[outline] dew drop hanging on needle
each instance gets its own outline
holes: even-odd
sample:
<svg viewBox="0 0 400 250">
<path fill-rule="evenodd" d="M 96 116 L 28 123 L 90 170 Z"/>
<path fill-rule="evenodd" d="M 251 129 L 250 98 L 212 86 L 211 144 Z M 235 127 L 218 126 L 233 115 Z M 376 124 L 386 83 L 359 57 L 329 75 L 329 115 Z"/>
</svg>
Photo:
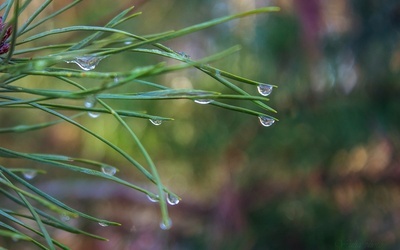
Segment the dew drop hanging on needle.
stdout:
<svg viewBox="0 0 400 250">
<path fill-rule="evenodd" d="M 270 127 L 275 121 L 273 118 L 266 116 L 259 116 L 259 120 L 262 126 L 266 127 Z"/>
<path fill-rule="evenodd" d="M 161 125 L 163 121 L 158 119 L 149 119 L 152 124 L 156 126 L 157 126 Z"/>
<path fill-rule="evenodd" d="M 154 203 L 159 202 L 159 196 L 157 195 L 155 196 L 147 195 L 147 199 L 152 202 Z"/>
<path fill-rule="evenodd" d="M 163 230 L 169 230 L 172 226 L 172 222 L 170 218 L 169 217 L 166 221 L 162 221 L 160 224 L 160 228 Z"/>
<path fill-rule="evenodd" d="M 76 57 L 72 60 L 66 60 L 65 62 L 69 63 L 73 63 L 77 64 L 80 68 L 86 71 L 89 71 L 95 69 L 96 67 L 102 59 L 103 59 L 107 56 L 97 56 L 88 55 L 84 56 L 80 56 Z"/>
<path fill-rule="evenodd" d="M 88 112 L 88 115 L 92 118 L 97 118 L 101 115 L 99 113 L 95 112 Z"/>
<path fill-rule="evenodd" d="M 172 194 L 168 193 L 167 196 L 167 200 L 168 204 L 173 205 L 177 205 L 180 201 L 178 197 Z"/>
<path fill-rule="evenodd" d="M 93 108 L 96 104 L 97 101 L 95 96 L 94 95 L 90 95 L 85 98 L 84 105 L 87 108 Z M 88 115 L 92 118 L 98 118 L 100 115 L 101 114 L 96 112 L 90 111 L 89 110 Z"/>
<path fill-rule="evenodd" d="M 60 217 L 61 221 L 66 222 L 70 221 L 71 218 L 69 218 L 71 217 L 64 213 L 60 215 Z"/>
<path fill-rule="evenodd" d="M 37 171 L 35 170 L 27 170 L 22 173 L 25 179 L 30 180 L 36 177 L 37 173 Z"/>
<path fill-rule="evenodd" d="M 92 108 L 94 107 L 96 103 L 96 99 L 95 96 L 91 95 L 89 96 L 88 96 L 85 98 L 84 105 L 86 108 Z"/>
<path fill-rule="evenodd" d="M 258 92 L 263 96 L 268 96 L 272 93 L 273 87 L 272 85 L 268 84 L 261 84 L 257 86 Z"/>
<path fill-rule="evenodd" d="M 107 165 L 103 165 L 101 168 L 102 172 L 107 175 L 114 176 L 116 174 L 117 170 L 115 167 L 109 166 Z"/>
<path fill-rule="evenodd" d="M 195 99 L 194 102 L 198 104 L 202 104 L 203 105 L 211 103 L 213 100 L 209 99 Z"/>
</svg>

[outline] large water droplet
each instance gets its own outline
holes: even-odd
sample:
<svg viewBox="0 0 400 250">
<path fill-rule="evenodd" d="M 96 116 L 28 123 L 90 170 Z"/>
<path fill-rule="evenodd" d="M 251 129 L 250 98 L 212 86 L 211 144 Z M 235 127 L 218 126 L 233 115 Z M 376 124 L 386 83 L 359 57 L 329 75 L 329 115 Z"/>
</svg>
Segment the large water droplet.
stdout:
<svg viewBox="0 0 400 250">
<path fill-rule="evenodd" d="M 37 171 L 33 170 L 27 170 L 22 173 L 25 179 L 31 180 L 32 179 L 35 177 L 36 177 L 37 173 Z"/>
<path fill-rule="evenodd" d="M 112 176 L 116 174 L 117 170 L 116 168 L 111 166 L 105 165 L 104 164 L 101 168 L 102 172 L 105 174 Z"/>
<path fill-rule="evenodd" d="M 99 222 L 98 224 L 103 227 L 107 227 L 109 225 L 103 222 Z"/>
<path fill-rule="evenodd" d="M 159 202 L 159 196 L 158 195 L 152 196 L 154 195 L 147 195 L 148 200 L 152 202 Z"/>
<path fill-rule="evenodd" d="M 212 102 L 214 100 L 210 99 L 198 99 L 194 100 L 195 103 L 202 104 L 208 104 Z"/>
<path fill-rule="evenodd" d="M 180 201 L 178 197 L 176 195 L 168 193 L 167 196 L 167 200 L 168 204 L 173 205 L 177 205 Z"/>
<path fill-rule="evenodd" d="M 172 222 L 170 218 L 168 218 L 167 221 L 164 222 L 163 220 L 160 224 L 160 228 L 163 230 L 167 230 L 171 228 L 172 226 Z"/>
<path fill-rule="evenodd" d="M 258 91 L 261 95 L 266 96 L 270 95 L 272 93 L 273 87 L 272 85 L 268 84 L 261 84 L 257 86 Z"/>
<path fill-rule="evenodd" d="M 95 56 L 87 55 L 85 56 L 79 56 L 72 60 L 68 60 L 65 62 L 69 63 L 73 63 L 77 64 L 80 68 L 86 71 L 92 70 L 95 69 L 95 68 L 101 60 L 105 58 L 105 56 Z"/>
<path fill-rule="evenodd" d="M 157 126 L 161 125 L 163 121 L 162 120 L 154 119 L 149 119 L 152 124 Z"/>
<path fill-rule="evenodd" d="M 267 127 L 271 126 L 275 121 L 273 118 L 266 116 L 259 116 L 260 123 L 264 126 Z"/>
</svg>

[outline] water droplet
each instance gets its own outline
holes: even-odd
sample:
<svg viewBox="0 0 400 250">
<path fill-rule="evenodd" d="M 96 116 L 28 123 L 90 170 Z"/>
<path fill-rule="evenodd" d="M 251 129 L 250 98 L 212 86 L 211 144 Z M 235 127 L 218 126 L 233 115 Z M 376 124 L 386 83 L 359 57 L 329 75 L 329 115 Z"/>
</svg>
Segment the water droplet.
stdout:
<svg viewBox="0 0 400 250">
<path fill-rule="evenodd" d="M 154 119 L 149 119 L 152 124 L 157 126 L 161 125 L 163 121 L 162 120 Z"/>
<path fill-rule="evenodd" d="M 88 55 L 86 56 L 79 56 L 72 60 L 68 60 L 65 62 L 69 63 L 73 63 L 77 64 L 80 68 L 86 71 L 92 70 L 95 69 L 95 68 L 101 60 L 105 58 L 107 56 L 94 56 Z"/>
<path fill-rule="evenodd" d="M 163 220 L 160 224 L 160 228 L 163 230 L 167 230 L 171 228 L 172 226 L 172 222 L 170 218 L 168 218 L 167 221 L 164 222 Z"/>
<path fill-rule="evenodd" d="M 38 171 L 32 170 L 27 170 L 23 172 L 23 174 L 24 178 L 30 180 L 34 178 L 35 176 L 36 178 L 37 172 Z"/>
<path fill-rule="evenodd" d="M 189 55 L 184 52 L 178 52 L 178 54 L 186 59 L 190 59 L 191 58 L 190 55 Z"/>
<path fill-rule="evenodd" d="M 117 170 L 116 168 L 111 166 L 105 165 L 104 164 L 101 168 L 102 172 L 105 174 L 112 176 L 116 174 Z"/>
<path fill-rule="evenodd" d="M 95 96 L 94 95 L 90 95 L 85 98 L 84 105 L 87 108 L 93 108 L 96 104 L 97 101 Z M 90 112 L 89 110 L 88 115 L 92 118 L 96 118 L 100 116 L 100 113 L 94 112 Z"/>
<path fill-rule="evenodd" d="M 272 85 L 268 84 L 261 84 L 257 86 L 258 91 L 261 95 L 266 96 L 270 95 L 272 93 L 273 87 Z"/>
<path fill-rule="evenodd" d="M 151 195 L 147 195 L 148 200 L 152 202 L 159 202 L 159 196 L 157 195 L 153 196 Z"/>
<path fill-rule="evenodd" d="M 63 222 L 66 222 L 70 220 L 71 219 L 70 216 L 69 216 L 66 214 L 62 214 L 61 213 L 60 218 Z"/>
<path fill-rule="evenodd" d="M 273 118 L 266 116 L 259 116 L 260 123 L 264 126 L 267 127 L 271 126 L 275 121 Z"/>
<path fill-rule="evenodd" d="M 99 222 L 98 224 L 103 227 L 107 227 L 108 225 L 107 224 L 103 222 Z"/>
<path fill-rule="evenodd" d="M 198 99 L 194 100 L 195 103 L 202 104 L 208 104 L 212 102 L 214 100 L 208 99 Z"/>
<path fill-rule="evenodd" d="M 100 115 L 100 113 L 94 112 L 88 112 L 88 115 L 92 118 L 98 118 Z"/>
<path fill-rule="evenodd" d="M 93 108 L 95 105 L 97 101 L 95 96 L 93 95 L 89 95 L 91 96 L 87 96 L 84 102 L 84 106 L 87 108 Z"/>
<path fill-rule="evenodd" d="M 172 205 L 176 205 L 180 202 L 179 198 L 175 195 L 168 193 L 167 196 L 167 200 L 168 204 Z"/>
</svg>

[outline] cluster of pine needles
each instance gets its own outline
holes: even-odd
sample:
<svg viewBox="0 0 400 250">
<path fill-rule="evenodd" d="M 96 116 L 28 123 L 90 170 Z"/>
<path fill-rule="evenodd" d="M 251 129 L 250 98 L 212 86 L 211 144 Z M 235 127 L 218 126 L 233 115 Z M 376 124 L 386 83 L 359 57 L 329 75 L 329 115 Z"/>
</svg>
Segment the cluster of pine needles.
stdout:
<svg viewBox="0 0 400 250">
<path fill-rule="evenodd" d="M 163 184 L 154 163 L 147 150 L 133 130 L 126 122 L 127 117 L 150 120 L 153 124 L 158 125 L 173 118 L 129 110 L 120 110 L 113 107 L 110 100 L 151 100 L 188 99 L 200 104 L 207 104 L 257 117 L 263 126 L 271 126 L 276 119 L 268 114 L 275 111 L 265 103 L 274 86 L 244 78 L 229 72 L 211 66 L 212 62 L 238 51 L 240 47 L 236 46 L 204 58 L 193 60 L 185 53 L 176 51 L 164 45 L 165 41 L 182 36 L 235 19 L 257 14 L 278 11 L 278 7 L 266 7 L 247 12 L 219 18 L 178 30 L 143 36 L 118 29 L 122 23 L 129 22 L 142 13 L 134 11 L 133 7 L 122 11 L 103 26 L 71 26 L 35 33 L 35 29 L 58 15 L 75 7 L 81 1 L 77 0 L 43 18 L 44 10 L 51 4 L 52 0 L 46 0 L 26 20 L 22 20 L 21 15 L 33 1 L 9 0 L 0 5 L 1 16 L 0 25 L 0 111 L 13 109 L 13 115 L 18 116 L 19 110 L 32 109 L 48 114 L 52 119 L 48 121 L 29 125 L 16 124 L 8 127 L 0 127 L 0 134 L 26 133 L 63 123 L 76 127 L 92 136 L 125 159 L 155 185 L 157 191 L 153 192 L 117 177 L 115 167 L 97 161 L 63 155 L 46 154 L 38 152 L 22 152 L 7 147 L 7 143 L 2 140 L 0 147 L 0 159 L 11 158 L 34 162 L 44 169 L 20 168 L 0 165 L 0 191 L 3 199 L 13 204 L 12 209 L 0 207 L 0 235 L 15 240 L 27 241 L 43 249 L 69 248 L 49 235 L 49 228 L 55 228 L 77 234 L 82 234 L 101 240 L 106 239 L 72 226 L 62 219 L 79 217 L 104 225 L 119 225 L 118 223 L 101 219 L 79 211 L 65 204 L 31 184 L 29 180 L 37 173 L 43 173 L 50 168 L 60 168 L 112 181 L 143 193 L 153 200 L 158 201 L 161 213 L 161 229 L 169 229 L 172 225 L 168 214 L 167 203 L 177 204 L 180 198 Z M 139 148 L 145 162 L 141 163 L 121 148 L 83 124 L 76 118 L 86 114 L 96 117 L 100 114 L 107 114 L 124 128 L 131 139 Z M 166 74 L 188 68 L 195 68 L 226 87 L 230 94 L 198 89 L 175 89 L 147 80 L 152 77 Z M 97 72 L 96 67 L 106 56 L 110 61 L 114 55 L 127 52 L 151 54 L 177 63 L 162 62 L 151 65 L 133 66 L 130 71 Z M 21 85 L 19 81 L 36 76 L 51 78 L 54 82 L 52 89 L 47 89 Z M 83 39 L 70 43 L 46 44 L 47 37 L 78 32 L 86 34 Z M 117 88 L 132 84 L 145 85 L 150 89 L 144 92 L 120 93 Z M 254 94 L 246 92 L 238 83 L 252 85 L 259 91 Z M 97 85 L 88 88 L 83 82 L 90 80 L 100 81 Z M 73 105 L 65 104 L 65 100 L 81 100 L 82 105 Z M 241 104 L 246 101 L 254 103 L 254 108 L 248 108 Z M 228 99 L 238 102 L 234 105 L 223 102 Z M 66 67 L 67 63 L 75 63 L 76 67 Z"/>
</svg>

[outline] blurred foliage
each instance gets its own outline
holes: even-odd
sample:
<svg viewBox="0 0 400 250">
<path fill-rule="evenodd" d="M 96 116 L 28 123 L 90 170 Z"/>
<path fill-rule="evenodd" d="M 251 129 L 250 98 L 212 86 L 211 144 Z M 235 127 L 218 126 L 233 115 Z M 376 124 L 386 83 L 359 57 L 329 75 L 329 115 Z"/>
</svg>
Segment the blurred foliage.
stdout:
<svg viewBox="0 0 400 250">
<path fill-rule="evenodd" d="M 147 110 L 151 113 L 174 114 L 175 121 L 156 127 L 135 120 L 131 122 L 154 157 L 165 184 L 182 197 L 182 202 L 169 210 L 175 226 L 168 232 L 158 230 L 157 207 L 149 204 L 145 198 L 133 196 L 120 187 L 58 174 L 60 179 L 49 181 L 40 176 L 34 180 L 55 195 L 84 210 L 91 211 L 123 224 L 118 228 L 102 228 L 79 221 L 72 222 L 111 240 L 105 243 L 60 233 L 58 237 L 64 242 L 70 242 L 73 249 L 167 249 L 231 249 L 398 249 L 400 245 L 400 185 L 400 114 L 400 41 L 400 4 L 395 0 L 309 1 L 305 0 L 247 1 L 232 0 L 215 1 L 136 1 L 137 8 L 153 16 L 151 22 L 136 21 L 128 29 L 155 32 L 179 28 L 215 17 L 272 3 L 282 8 L 281 13 L 266 17 L 255 17 L 236 21 L 168 42 L 169 47 L 198 58 L 238 43 L 243 45 L 242 51 L 214 65 L 252 79 L 261 79 L 279 86 L 270 97 L 272 106 L 278 111 L 278 122 L 269 128 L 262 128 L 254 118 L 212 107 L 203 107 L 184 101 L 124 104 Z M 55 152 L 73 144 L 69 150 L 112 162 L 114 156 L 76 131 L 66 131 L 63 135 L 51 130 L 44 135 L 34 134 L 31 140 L 45 142 L 39 146 Z M 167 84 L 180 86 L 213 85 L 212 80 L 188 70 L 153 80 Z M 102 119 L 94 124 L 101 133 L 117 136 L 116 140 L 122 145 L 131 145 L 125 136 L 118 134 L 118 125 Z M 139 58 L 123 55 L 119 64 L 104 61 L 98 68 L 124 67 L 126 61 L 152 60 L 151 56 Z M 66 22 L 80 18 L 97 21 L 97 12 L 83 15 L 76 9 L 76 16 L 63 17 Z M 110 8 L 108 1 L 86 1 L 87 8 Z M 125 170 L 126 178 L 136 182 L 142 181 L 135 171 Z M 64 184 L 72 188 L 66 193 L 60 189 Z M 10 144 L 17 143 L 18 139 L 10 139 Z M 8 123 L 3 116 L 1 123 Z"/>
</svg>

